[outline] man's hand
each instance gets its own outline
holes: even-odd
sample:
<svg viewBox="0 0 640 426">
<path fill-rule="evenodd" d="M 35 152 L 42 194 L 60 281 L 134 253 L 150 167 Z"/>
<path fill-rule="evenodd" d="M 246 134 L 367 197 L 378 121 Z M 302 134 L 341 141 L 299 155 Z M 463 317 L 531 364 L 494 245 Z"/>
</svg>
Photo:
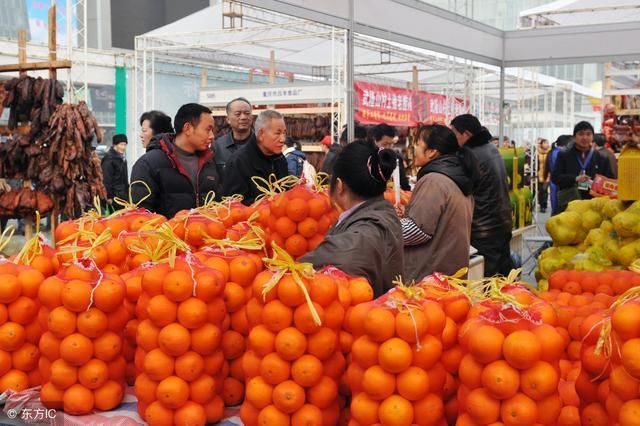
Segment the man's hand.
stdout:
<svg viewBox="0 0 640 426">
<path fill-rule="evenodd" d="M 405 209 L 403 205 L 402 204 L 398 204 L 395 208 L 397 216 L 400 218 L 404 217 L 404 211 Z"/>
<path fill-rule="evenodd" d="M 7 192 L 11 191 L 12 188 L 11 187 L 7 182 L 5 179 L 0 179 L 0 192 Z"/>
<path fill-rule="evenodd" d="M 580 174 L 582 175 L 578 175 L 575 180 L 579 183 L 584 182 L 586 182 L 590 180 L 590 178 L 589 176 L 585 174 Z"/>
</svg>

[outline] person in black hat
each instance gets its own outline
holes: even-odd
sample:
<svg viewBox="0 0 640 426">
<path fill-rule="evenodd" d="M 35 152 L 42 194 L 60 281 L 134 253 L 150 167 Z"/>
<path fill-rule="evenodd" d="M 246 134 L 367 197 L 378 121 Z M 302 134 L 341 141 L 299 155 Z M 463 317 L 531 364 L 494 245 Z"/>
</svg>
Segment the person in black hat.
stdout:
<svg viewBox="0 0 640 426">
<path fill-rule="evenodd" d="M 461 147 L 460 154 L 464 165 L 470 171 L 473 182 L 474 209 L 471 234 L 471 243 L 485 259 L 485 276 L 489 277 L 497 274 L 508 275 L 512 266 L 510 254 L 510 245 L 512 226 L 512 216 L 507 175 L 503 159 L 496 147 L 491 142 L 492 136 L 488 130 L 482 126 L 477 118 L 470 114 L 463 114 L 454 118 L 451 123 L 451 127 Z"/>
<path fill-rule="evenodd" d="M 128 200 L 128 171 L 125 153 L 128 142 L 126 134 L 114 134 L 112 141 L 112 146 L 103 158 L 101 163 L 102 167 L 104 184 L 107 192 L 107 203 L 115 209 L 121 208 L 118 205 L 113 203 L 113 199 L 117 197 Z"/>
</svg>

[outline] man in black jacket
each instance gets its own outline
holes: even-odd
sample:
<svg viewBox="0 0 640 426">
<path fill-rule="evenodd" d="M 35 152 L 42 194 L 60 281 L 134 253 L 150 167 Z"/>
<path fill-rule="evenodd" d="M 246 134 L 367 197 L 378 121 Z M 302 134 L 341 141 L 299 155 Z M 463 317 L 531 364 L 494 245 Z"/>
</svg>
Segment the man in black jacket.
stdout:
<svg viewBox="0 0 640 426">
<path fill-rule="evenodd" d="M 104 185 L 107 192 L 107 203 L 116 209 L 120 208 L 117 204 L 113 204 L 114 197 L 117 197 L 126 200 L 128 199 L 128 171 L 125 153 L 128 142 L 126 134 L 115 134 L 112 139 L 112 146 L 102 159 L 101 164 L 102 168 Z"/>
<path fill-rule="evenodd" d="M 275 110 L 265 110 L 260 113 L 255 124 L 256 140 L 250 140 L 231 156 L 225 167 L 225 177 L 222 188 L 222 196 L 228 196 L 239 194 L 243 196 L 243 204 L 248 205 L 252 204 L 261 193 L 255 183 L 252 181 L 252 177 L 260 177 L 268 180 L 270 175 L 274 175 L 278 180 L 288 175 L 287 160 L 282 153 L 285 145 L 286 137 L 286 128 L 283 116 Z"/>
<path fill-rule="evenodd" d="M 470 170 L 473 183 L 474 209 L 471 236 L 471 243 L 485 259 L 485 276 L 489 277 L 498 274 L 507 276 L 512 267 L 510 252 L 510 245 L 512 226 L 512 220 L 508 181 L 503 159 L 498 150 L 490 141 L 492 137 L 488 130 L 482 126 L 475 116 L 468 114 L 464 114 L 452 119 L 451 126 L 460 146 L 463 164 Z"/>
<path fill-rule="evenodd" d="M 377 147 L 381 149 L 389 148 L 390 149 L 394 149 L 397 139 L 398 133 L 395 127 L 393 127 L 385 123 L 374 126 L 372 132 L 373 139 Z M 404 160 L 397 151 L 399 163 L 400 184 L 401 190 L 410 191 L 411 189 L 406 173 L 404 164 Z"/>
<path fill-rule="evenodd" d="M 133 202 L 140 202 L 139 206 L 171 219 L 178 211 L 200 206 L 209 192 L 218 190 L 218 177 L 211 147 L 214 136 L 214 122 L 209 109 L 199 104 L 192 103 L 181 106 L 174 119 L 176 134 L 168 133 L 158 135 L 151 140 L 146 152 L 135 164 L 132 171 L 132 184 L 137 181 L 142 181 L 148 185 L 151 192 L 147 198 L 148 190 L 142 185 L 137 184 L 132 186 Z"/>
<path fill-rule="evenodd" d="M 224 180 L 225 174 L 225 167 L 231 156 L 249 141 L 255 141 L 255 134 L 252 128 L 253 117 L 252 116 L 252 107 L 250 103 L 247 99 L 241 97 L 232 100 L 226 105 L 227 121 L 231 129 L 228 133 L 217 139 L 214 144 L 215 161 L 221 184 Z"/>
<path fill-rule="evenodd" d="M 592 182 L 596 174 L 599 174 L 611 178 L 616 178 L 610 162 L 606 155 L 594 147 L 594 130 L 591 124 L 585 121 L 575 124 L 574 131 L 575 143 L 565 151 L 560 151 L 551 174 L 551 179 L 558 186 L 558 191 L 577 186 L 581 199 L 588 199 L 592 198 L 589 192 Z M 562 207 L 559 206 L 558 213 L 562 211 Z"/>
</svg>

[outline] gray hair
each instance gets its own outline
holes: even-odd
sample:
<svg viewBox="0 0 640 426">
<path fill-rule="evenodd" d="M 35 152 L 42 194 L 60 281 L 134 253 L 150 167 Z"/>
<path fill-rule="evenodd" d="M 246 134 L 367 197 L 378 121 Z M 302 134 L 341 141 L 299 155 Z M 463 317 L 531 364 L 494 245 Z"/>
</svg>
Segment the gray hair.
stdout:
<svg viewBox="0 0 640 426">
<path fill-rule="evenodd" d="M 269 124 L 271 120 L 276 119 L 283 119 L 283 115 L 275 110 L 263 110 L 258 116 L 255 122 L 255 128 L 256 134 L 259 129 L 263 129 Z"/>
</svg>

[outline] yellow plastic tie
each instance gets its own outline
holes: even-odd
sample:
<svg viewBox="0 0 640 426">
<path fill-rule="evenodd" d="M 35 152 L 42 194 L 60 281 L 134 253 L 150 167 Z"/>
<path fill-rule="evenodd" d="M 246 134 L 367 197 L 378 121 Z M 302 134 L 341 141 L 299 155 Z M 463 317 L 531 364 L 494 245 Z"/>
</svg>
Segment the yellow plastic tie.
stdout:
<svg viewBox="0 0 640 426">
<path fill-rule="evenodd" d="M 147 183 L 141 180 L 137 180 L 130 184 L 128 192 L 129 200 L 125 200 L 118 197 L 114 197 L 113 202 L 124 208 L 114 212 L 108 217 L 116 217 L 124 214 L 131 210 L 137 209 L 141 203 L 142 203 L 152 195 L 151 189 Z M 139 184 L 146 189 L 148 193 L 144 196 L 136 203 L 133 202 L 133 197 L 132 190 L 134 185 Z"/>
<path fill-rule="evenodd" d="M 43 251 L 44 236 L 40 232 L 40 227 L 41 217 L 39 211 L 36 210 L 35 214 L 36 216 L 35 220 L 36 230 L 35 235 L 30 240 L 26 241 L 23 247 L 13 261 L 17 264 L 31 265 L 36 256 L 41 255 Z M 0 250 L 1 252 L 4 248 L 0 242 Z M 0 241 L 3 239 L 0 236 Z"/>
<path fill-rule="evenodd" d="M 256 203 L 264 198 L 271 198 L 287 190 L 300 183 L 300 178 L 290 175 L 277 180 L 276 174 L 269 174 L 268 180 L 258 176 L 253 176 L 251 179 L 258 190 L 262 194 L 255 198 Z"/>
<path fill-rule="evenodd" d="M 315 324 L 321 326 L 322 322 L 316 309 L 315 308 L 302 278 L 313 279 L 315 272 L 311 263 L 296 263 L 294 259 L 283 249 L 279 247 L 276 243 L 272 243 L 272 247 L 274 254 L 272 258 L 264 258 L 265 267 L 274 273 L 273 277 L 264 285 L 262 290 L 263 300 L 265 300 L 267 295 L 278 283 L 286 273 L 290 273 L 292 277 L 303 293 Z"/>
<path fill-rule="evenodd" d="M 9 243 L 10 243 L 11 239 L 15 232 L 15 228 L 12 224 L 4 228 L 4 230 L 0 236 L 0 252 L 4 251 L 4 250 Z"/>
</svg>

